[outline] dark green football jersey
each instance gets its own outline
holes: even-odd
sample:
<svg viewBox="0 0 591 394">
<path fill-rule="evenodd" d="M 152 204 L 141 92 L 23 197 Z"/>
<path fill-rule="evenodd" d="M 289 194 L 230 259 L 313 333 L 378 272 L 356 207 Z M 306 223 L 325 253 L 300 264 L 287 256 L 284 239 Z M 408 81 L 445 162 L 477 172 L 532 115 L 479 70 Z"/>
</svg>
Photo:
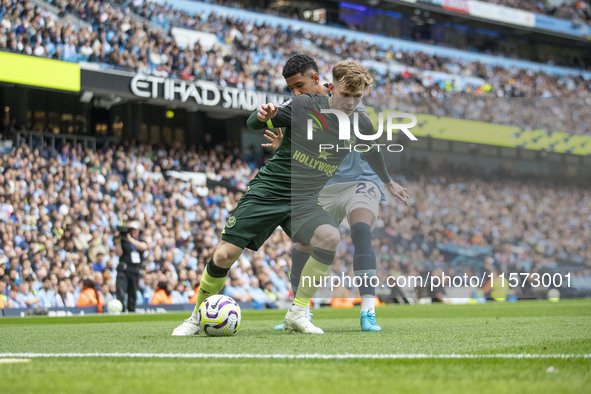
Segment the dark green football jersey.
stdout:
<svg viewBox="0 0 591 394">
<path fill-rule="evenodd" d="M 250 190 L 258 190 L 270 195 L 286 198 L 315 195 L 321 190 L 349 152 L 347 149 L 333 149 L 320 151 L 319 147 L 323 144 L 343 147 L 355 144 L 355 137 L 353 131 L 353 115 L 349 116 L 351 134 L 352 138 L 348 141 L 339 140 L 339 124 L 336 115 L 320 113 L 322 109 L 330 109 L 328 96 L 304 94 L 290 99 L 280 105 L 276 116 L 271 121 L 272 125 L 261 122 L 256 119 L 256 113 L 252 114 L 248 122 L 249 128 L 260 129 L 271 126 L 275 128 L 282 127 L 284 137 L 281 144 L 274 155 L 249 184 Z M 366 116 L 358 116 L 359 129 L 362 134 L 374 134 L 373 126 Z M 309 120 L 311 120 L 312 130 L 312 140 L 308 137 Z"/>
</svg>

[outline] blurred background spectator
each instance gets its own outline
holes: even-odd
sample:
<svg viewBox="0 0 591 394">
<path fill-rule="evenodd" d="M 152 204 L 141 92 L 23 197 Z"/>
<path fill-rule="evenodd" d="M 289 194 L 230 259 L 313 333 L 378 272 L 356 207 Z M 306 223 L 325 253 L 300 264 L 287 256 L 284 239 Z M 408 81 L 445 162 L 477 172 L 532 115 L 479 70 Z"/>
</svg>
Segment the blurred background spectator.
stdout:
<svg viewBox="0 0 591 394">
<path fill-rule="evenodd" d="M 586 106 L 591 105 L 591 82 L 576 74 L 553 75 L 523 66 L 505 67 L 488 63 L 428 54 L 422 51 L 404 51 L 394 45 L 377 44 L 366 41 L 324 35 L 282 26 L 276 26 L 210 13 L 197 16 L 180 10 L 169 4 L 163 5 L 149 1 L 143 2 L 59 1 L 49 1 L 61 10 L 58 15 L 25 1 L 4 0 L 0 31 L 0 49 L 69 61 L 98 63 L 103 67 L 132 71 L 185 80 L 207 79 L 220 85 L 263 91 L 288 93 L 281 74 L 283 64 L 294 53 L 305 53 L 318 60 L 322 81 L 330 81 L 331 65 L 342 59 L 362 59 L 372 71 L 376 82 L 371 94 L 375 96 L 390 96 L 405 100 L 421 98 L 438 99 L 447 98 L 458 109 L 462 102 L 476 102 L 469 107 L 488 110 L 462 114 L 464 118 L 544 130 L 590 135 L 588 113 L 578 121 L 567 121 L 577 118 L 577 112 L 565 102 L 555 101 L 551 103 L 568 123 L 560 130 L 554 130 L 552 125 L 539 120 L 530 101 L 487 100 L 486 97 L 545 98 L 573 97 Z M 207 49 L 197 42 L 192 46 L 181 46 L 170 32 L 172 26 L 213 34 L 218 43 Z M 556 55 L 549 63 L 591 70 L 591 64 L 582 64 L 569 56 Z M 559 9 L 589 9 L 585 2 L 565 3 Z M 74 16 L 87 25 L 76 26 L 64 15 Z M 501 0 L 505 3 L 523 6 L 530 2 Z M 439 106 L 435 103 L 424 109 L 433 114 Z M 459 116 L 451 111 L 442 110 L 446 116 Z M 551 55 L 554 51 L 540 51 Z"/>
<path fill-rule="evenodd" d="M 580 135 L 591 136 L 591 82 L 581 71 L 590 68 L 583 58 L 552 55 L 539 61 L 569 66 L 568 72 L 556 75 L 517 64 L 511 67 L 418 51 L 403 50 L 395 44 L 377 43 L 340 36 L 321 34 L 280 25 L 212 13 L 195 14 L 149 1 L 50 0 L 45 8 L 28 1 L 0 0 L 0 50 L 73 62 L 88 62 L 100 67 L 192 81 L 202 79 L 241 89 L 288 93 L 281 73 L 284 62 L 294 53 L 306 53 L 318 60 L 322 82 L 331 80 L 331 65 L 344 58 L 362 59 L 370 69 L 376 82 L 365 102 L 373 104 L 383 97 L 392 97 L 399 110 Z M 142 255 L 144 262 L 138 271 L 139 287 L 131 290 L 140 305 L 159 299 L 176 304 L 190 301 L 198 287 L 204 265 L 212 256 L 222 227 L 263 160 L 230 144 L 175 148 L 125 142 L 93 148 L 67 144 L 55 150 L 40 144 L 17 145 L 0 134 L 0 306 L 29 308 L 74 305 L 94 289 L 106 303 L 114 298 L 123 267 L 114 237 L 118 223 L 136 217 L 149 247 Z M 457 272 L 540 272 L 562 266 L 579 266 L 575 283 L 590 290 L 591 232 L 591 205 L 588 180 L 574 181 L 526 177 L 507 178 L 503 172 L 483 175 L 469 169 L 443 166 L 435 170 L 418 161 L 407 167 L 396 180 L 408 188 L 414 204 L 406 209 L 391 201 L 384 203 L 374 231 L 374 247 L 378 256 L 378 274 L 383 281 L 388 274 L 419 275 L 443 268 Z M 274 307 L 290 297 L 288 275 L 291 241 L 278 229 L 258 252 L 246 251 L 230 273 L 224 293 L 260 308 Z M 589 22 L 589 3 L 584 1 L 565 1 L 559 6 L 521 0 L 490 0 L 494 3 L 571 20 Z M 346 223 L 332 273 L 352 275 L 351 242 Z M 172 33 L 173 26 L 213 35 L 214 44 L 181 45 Z M 205 187 L 169 176 L 170 170 L 206 173 L 211 182 Z M 24 126 L 7 117 L 1 123 L 9 134 Z M 489 54 L 499 54 L 500 46 L 465 48 Z M 388 297 L 403 300 L 407 294 L 402 290 Z M 245 7 L 239 2 L 217 2 L 231 7 Z"/>
<path fill-rule="evenodd" d="M 150 247 L 145 253 L 138 292 L 138 304 L 148 304 L 158 291 L 165 292 L 172 303 L 187 302 L 198 286 L 203 267 L 219 241 L 218 234 L 242 192 L 214 185 L 206 195 L 200 195 L 194 184 L 166 176 L 167 169 L 188 169 L 226 174 L 228 184 L 243 185 L 256 173 L 239 155 L 231 154 L 232 149 L 169 151 L 142 145 L 124 145 L 93 150 L 79 146 L 66 146 L 58 153 L 32 149 L 23 144 L 0 158 L 0 206 L 5 215 L 0 221 L 2 240 L 0 255 L 6 256 L 7 264 L 0 264 L 0 281 L 8 284 L 3 291 L 6 306 L 13 302 L 15 307 L 70 306 L 80 299 L 84 282 L 92 282 L 105 300 L 112 299 L 119 264 L 113 237 L 121 215 L 137 216 Z M 566 264 L 582 266 L 591 259 L 591 202 L 586 183 L 529 178 L 505 178 L 500 174 L 483 175 L 464 168 L 444 168 L 434 171 L 419 163 L 413 163 L 397 181 L 408 187 L 413 203 L 409 209 L 392 201 L 384 203 L 373 235 L 380 273 L 421 274 L 437 268 L 453 268 L 457 271 L 533 272 Z M 241 301 L 251 301 L 258 307 L 274 307 L 277 302 L 289 298 L 288 269 L 291 241 L 278 229 L 258 252 L 246 251 L 230 273 L 225 293 Z M 344 224 L 341 243 L 333 269 L 333 273 L 353 276 L 351 261 L 352 242 Z M 97 244 L 110 253 L 93 253 Z M 159 283 L 168 283 L 165 290 Z"/>
</svg>

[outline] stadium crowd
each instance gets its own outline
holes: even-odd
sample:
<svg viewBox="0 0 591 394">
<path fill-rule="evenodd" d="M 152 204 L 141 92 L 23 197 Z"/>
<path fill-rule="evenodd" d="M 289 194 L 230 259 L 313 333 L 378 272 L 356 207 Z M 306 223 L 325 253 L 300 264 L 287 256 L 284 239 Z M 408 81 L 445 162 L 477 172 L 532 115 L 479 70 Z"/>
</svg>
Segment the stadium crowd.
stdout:
<svg viewBox="0 0 591 394">
<path fill-rule="evenodd" d="M 129 144 L 122 146 L 107 146 L 98 150 L 66 145 L 56 152 L 44 146 L 21 145 L 0 156 L 0 301 L 9 307 L 75 306 L 90 280 L 107 304 L 114 296 L 118 261 L 114 246 L 115 226 L 131 218 L 139 220 L 150 249 L 145 256 L 138 299 L 141 304 L 151 303 L 156 293 L 167 293 L 164 299 L 174 303 L 188 303 L 200 281 L 200 276 L 217 243 L 220 230 L 256 170 L 256 164 L 230 146 L 180 150 Z M 0 0 L 0 49 L 75 62 L 99 63 L 107 67 L 187 80 L 208 79 L 221 85 L 285 93 L 282 65 L 290 55 L 309 47 L 308 54 L 319 60 L 321 78 L 328 81 L 334 58 L 362 58 L 388 65 L 406 67 L 406 71 L 372 70 L 376 83 L 372 97 L 395 96 L 398 107 L 410 111 L 591 136 L 591 82 L 575 76 L 555 76 L 518 68 L 506 68 L 378 46 L 373 44 L 242 21 L 216 15 L 198 16 L 149 2 L 112 3 L 94 0 L 49 1 L 60 9 L 57 15 L 28 1 Z M 407 172 L 398 182 L 407 186 L 415 204 L 409 209 L 389 201 L 380 213 L 374 241 L 381 279 L 390 274 L 423 274 L 437 269 L 484 270 L 500 272 L 533 272 L 561 263 L 580 264 L 591 261 L 591 202 L 585 187 L 530 180 L 483 179 L 478 176 L 453 172 L 438 173 L 424 169 Z M 230 273 L 225 293 L 260 308 L 273 306 L 289 297 L 288 271 L 291 243 L 279 229 L 258 253 L 246 252 Z M 216 36 L 219 44 L 208 50 L 198 44 L 191 48 L 181 48 L 171 35 L 130 16 L 125 7 L 151 22 L 207 32 Z M 333 271 L 351 274 L 351 239 L 345 231 Z M 211 179 L 205 186 L 170 176 L 169 170 L 203 172 Z M 459 84 L 450 79 L 435 80 L 424 72 L 434 72 L 483 80 L 480 84 Z M 63 17 L 72 14 L 92 27 L 80 28 Z"/>
<path fill-rule="evenodd" d="M 114 298 L 118 261 L 114 241 L 116 226 L 131 218 L 140 220 L 143 238 L 150 245 L 144 259 L 138 298 L 140 305 L 152 302 L 156 292 L 165 292 L 170 303 L 190 302 L 204 267 L 219 240 L 219 233 L 249 180 L 256 172 L 256 162 L 248 163 L 232 146 L 212 146 L 186 150 L 155 148 L 144 145 L 107 146 L 98 150 L 66 145 L 59 152 L 42 146 L 29 147 L 24 143 L 0 157 L 0 297 L 6 307 L 38 307 L 73 306 L 80 302 L 80 295 L 89 282 L 101 293 L 105 303 Z M 458 171 L 434 172 L 414 163 L 398 182 L 408 187 L 413 203 L 410 209 L 392 201 L 384 204 L 375 230 L 374 246 L 378 256 L 378 271 L 381 279 L 393 274 L 423 274 L 438 269 L 507 272 L 535 272 L 561 264 L 582 264 L 591 261 L 591 202 L 585 187 L 533 180 L 509 179 L 499 176 L 488 179 Z M 288 269 L 292 242 L 278 229 L 258 252 L 246 251 L 228 276 L 224 292 L 242 302 L 252 302 L 256 308 L 272 307 L 289 298 Z M 350 235 L 345 230 L 333 269 L 336 274 L 344 272 L 352 276 Z M 171 176 L 170 170 L 203 172 L 210 180 L 205 185 Z"/>
<path fill-rule="evenodd" d="M 540 1 L 518 0 L 484 0 L 487 2 L 508 7 L 525 10 L 531 12 L 550 16 L 571 21 L 574 23 L 591 23 L 591 6 L 588 0 L 562 0 L 557 7 L 556 1 Z"/>
<path fill-rule="evenodd" d="M 149 303 L 162 282 L 167 282 L 174 303 L 188 302 L 199 282 L 200 273 L 218 241 L 216 237 L 253 171 L 240 159 L 233 160 L 213 151 L 190 152 L 168 151 L 151 151 L 147 146 L 107 148 L 94 152 L 87 149 L 66 147 L 59 152 L 42 149 L 31 150 L 23 144 L 1 158 L 0 231 L 2 235 L 2 247 L 0 251 L 0 276 L 7 285 L 8 304 L 15 307 L 71 305 L 78 300 L 84 280 L 93 280 L 104 296 L 106 302 L 114 297 L 117 260 L 113 238 L 116 226 L 127 216 L 140 220 L 143 229 L 142 238 L 150 244 L 150 253 L 145 256 L 140 302 Z M 228 289 L 233 285 L 239 286 L 236 298 L 242 301 L 252 301 L 259 306 L 272 305 L 277 296 L 287 298 L 286 258 L 285 253 L 291 246 L 278 232 L 271 243 L 254 256 L 247 253 L 232 273 Z M 220 186 L 211 188 L 203 195 L 198 194 L 204 189 L 191 182 L 187 183 L 163 176 L 171 169 L 199 171 L 221 178 L 227 177 L 234 192 Z M 45 296 L 49 290 L 55 297 Z M 67 288 L 67 294 L 58 292 Z"/>
<path fill-rule="evenodd" d="M 587 23 L 591 22 L 591 7 L 588 0 L 558 0 L 561 2 L 543 0 L 539 1 L 521 0 L 483 0 L 486 2 L 507 7 L 528 11 L 539 14 L 551 16 L 561 19 L 565 19 L 577 23 Z M 284 4 L 285 9 L 279 8 L 269 8 L 253 7 L 252 4 L 245 4 L 245 2 L 220 0 L 204 0 L 204 2 L 235 8 L 241 8 L 263 13 L 294 19 L 302 19 L 300 14 L 296 11 L 297 8 Z M 120 3 L 128 3 L 134 5 L 134 11 L 143 16 L 149 18 L 156 18 L 165 21 L 162 17 L 143 5 L 143 1 L 133 0 L 128 2 L 122 1 L 117 1 Z M 428 3 L 433 4 L 431 0 L 423 0 Z"/>
<path fill-rule="evenodd" d="M 426 109 L 441 116 L 458 116 L 455 110 L 441 110 L 441 108 L 458 108 L 471 101 L 471 110 L 461 113 L 463 118 L 518 126 L 525 129 L 540 128 L 551 132 L 560 131 L 576 134 L 590 135 L 590 115 L 573 109 L 570 101 L 552 101 L 553 111 L 565 123 L 557 130 L 555 122 L 540 116 L 534 108 L 547 98 L 572 98 L 587 106 L 591 103 L 591 82 L 580 76 L 559 76 L 517 68 L 505 68 L 479 62 L 468 62 L 420 52 L 407 52 L 366 42 L 324 36 L 282 27 L 272 27 L 212 14 L 205 16 L 190 15 L 171 6 L 148 2 L 127 2 L 122 6 L 96 0 L 51 1 L 61 9 L 59 16 L 26 2 L 2 0 L 0 10 L 0 49 L 70 61 L 91 62 L 114 68 L 192 81 L 199 79 L 211 80 L 220 85 L 274 92 L 286 92 L 281 72 L 285 59 L 304 48 L 311 48 L 306 53 L 318 59 L 322 79 L 328 81 L 334 58 L 360 58 L 386 65 L 404 67 L 405 71 L 372 70 L 376 84 L 372 91 L 373 96 L 390 96 L 405 101 L 423 99 L 428 102 L 444 100 L 455 105 L 423 104 Z M 154 22 L 210 33 L 218 37 L 218 45 L 208 50 L 197 43 L 192 48 L 181 48 L 172 36 L 130 17 L 126 7 Z M 92 28 L 80 29 L 62 18 L 67 14 L 74 15 L 90 24 Z M 531 101 L 507 100 L 509 98 L 540 99 L 534 106 Z M 469 83 L 458 82 L 458 78 L 471 78 Z M 516 106 L 524 106 L 523 110 L 515 111 Z M 432 72 L 440 73 L 436 80 Z"/>
<path fill-rule="evenodd" d="M 577 23 L 591 23 L 591 6 L 588 0 L 561 0 L 555 1 L 541 0 L 537 1 L 525 0 L 482 0 L 485 2 L 545 15 L 567 20 Z M 206 2 L 237 8 L 245 8 L 244 4 L 238 1 L 208 0 Z M 267 12 L 286 17 L 295 18 L 300 16 L 296 13 L 284 12 L 255 8 L 256 12 Z M 430 0 L 424 1 L 433 4 Z"/>
</svg>

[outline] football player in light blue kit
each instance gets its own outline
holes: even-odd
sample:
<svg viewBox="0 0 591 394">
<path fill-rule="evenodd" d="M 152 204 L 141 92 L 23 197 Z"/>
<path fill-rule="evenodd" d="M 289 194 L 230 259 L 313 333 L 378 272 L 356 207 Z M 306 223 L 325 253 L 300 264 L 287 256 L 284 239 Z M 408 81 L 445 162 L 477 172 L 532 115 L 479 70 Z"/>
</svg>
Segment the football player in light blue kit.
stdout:
<svg viewBox="0 0 591 394">
<path fill-rule="evenodd" d="M 376 284 L 376 258 L 371 241 L 371 230 L 378 214 L 380 201 L 385 201 L 384 185 L 359 152 L 352 151 L 339 166 L 339 168 L 320 193 L 319 200 L 338 225 L 346 217 L 351 227 L 351 235 L 354 247 L 353 263 L 355 275 L 361 278 L 360 295 L 362 300 L 360 321 L 362 330 L 372 332 L 381 331 L 381 327 L 376 323 L 375 300 L 376 289 L 371 285 L 372 279 Z M 305 94 L 329 94 L 328 87 L 319 83 L 318 65 L 310 56 L 296 55 L 288 60 L 283 71 L 283 76 L 294 95 Z M 296 243 L 292 249 L 292 263 L 290 279 L 293 293 L 297 292 L 302 270 L 311 253 L 309 248 Z M 282 139 L 281 129 L 277 135 L 267 129 L 265 136 L 270 142 L 262 146 L 277 149 Z M 395 188 L 389 192 L 408 206 L 408 196 L 405 189 L 395 183 Z M 274 328 L 283 330 L 283 322 Z M 365 108 L 360 105 L 359 111 L 365 113 Z"/>
</svg>

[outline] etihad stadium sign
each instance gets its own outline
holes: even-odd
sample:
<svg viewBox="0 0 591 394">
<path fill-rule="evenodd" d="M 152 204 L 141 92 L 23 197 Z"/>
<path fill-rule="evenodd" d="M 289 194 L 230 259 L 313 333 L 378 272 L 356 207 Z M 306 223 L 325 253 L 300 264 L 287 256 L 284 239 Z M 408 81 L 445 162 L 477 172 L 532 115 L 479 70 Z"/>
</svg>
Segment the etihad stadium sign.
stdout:
<svg viewBox="0 0 591 394">
<path fill-rule="evenodd" d="M 255 110 L 267 102 L 280 102 L 284 101 L 284 96 L 279 94 L 272 94 L 263 92 L 230 87 L 221 87 L 212 82 L 200 80 L 196 81 L 186 81 L 147 75 L 138 74 L 132 78 L 130 87 L 132 94 L 138 97 L 156 99 L 162 99 L 166 101 L 193 102 L 199 105 L 210 107 L 220 106 L 227 109 L 237 109 L 249 111 Z"/>
</svg>

